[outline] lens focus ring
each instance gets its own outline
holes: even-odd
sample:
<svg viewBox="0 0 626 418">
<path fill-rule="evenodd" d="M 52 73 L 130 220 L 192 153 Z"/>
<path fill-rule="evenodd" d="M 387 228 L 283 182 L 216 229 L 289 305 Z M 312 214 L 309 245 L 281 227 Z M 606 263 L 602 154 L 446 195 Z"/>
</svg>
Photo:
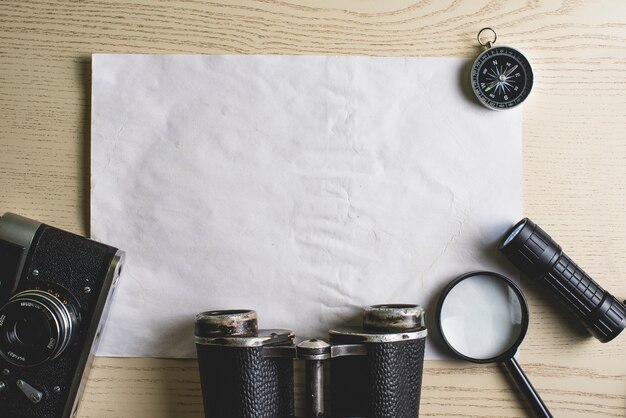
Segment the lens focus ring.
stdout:
<svg viewBox="0 0 626 418">
<path fill-rule="evenodd" d="M 79 313 L 76 303 L 67 292 L 54 289 L 41 290 L 37 289 L 29 289 L 14 295 L 0 311 L 0 355 L 14 365 L 25 367 L 37 365 L 60 356 L 72 341 L 78 327 Z"/>
</svg>

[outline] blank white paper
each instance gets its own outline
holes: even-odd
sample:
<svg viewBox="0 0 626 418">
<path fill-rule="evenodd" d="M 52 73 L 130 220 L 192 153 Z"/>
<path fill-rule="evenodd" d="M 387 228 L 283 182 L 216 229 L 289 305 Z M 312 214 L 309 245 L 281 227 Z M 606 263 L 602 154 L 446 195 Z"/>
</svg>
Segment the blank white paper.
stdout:
<svg viewBox="0 0 626 418">
<path fill-rule="evenodd" d="M 174 357 L 194 357 L 193 326 L 195 314 L 211 309 L 248 308 L 257 310 L 261 328 L 288 328 L 302 338 L 326 337 L 328 328 L 360 321 L 361 306 L 383 303 L 420 303 L 434 317 L 435 297 L 448 282 L 467 271 L 488 270 L 510 273 L 495 248 L 504 231 L 521 217 L 521 109 L 495 112 L 481 107 L 463 92 L 465 59 L 411 58 L 264 56 L 93 55 L 91 224 L 92 238 L 125 250 L 128 258 L 99 350 L 99 355 Z M 427 358 L 440 358 L 437 346 L 428 343 Z"/>
</svg>

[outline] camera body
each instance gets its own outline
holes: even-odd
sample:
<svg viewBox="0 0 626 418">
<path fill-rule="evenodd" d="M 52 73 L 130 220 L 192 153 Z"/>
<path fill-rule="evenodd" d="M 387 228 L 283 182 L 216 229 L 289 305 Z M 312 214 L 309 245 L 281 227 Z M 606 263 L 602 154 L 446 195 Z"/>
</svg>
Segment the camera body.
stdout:
<svg viewBox="0 0 626 418">
<path fill-rule="evenodd" d="M 8 212 L 0 218 L 0 410 L 3 418 L 69 418 L 75 414 L 102 328 L 109 310 L 112 293 L 117 284 L 124 260 L 124 253 L 117 249 Z"/>
<path fill-rule="evenodd" d="M 306 340 L 295 344 L 293 331 L 278 329 L 258 330 L 256 312 L 251 310 L 228 310 L 203 312 L 196 317 L 195 334 L 206 418 L 293 418 L 294 408 L 293 359 L 302 360 L 305 364 L 305 394 L 307 418 L 335 417 L 400 418 L 418 417 L 419 409 L 426 331 L 423 309 L 417 305 L 374 305 L 364 308 L 363 326 L 338 328 L 329 331 L 329 342 L 317 339 Z M 330 402 L 325 401 L 325 363 L 330 371 Z M 326 403 L 330 408 L 329 416 Z"/>
</svg>

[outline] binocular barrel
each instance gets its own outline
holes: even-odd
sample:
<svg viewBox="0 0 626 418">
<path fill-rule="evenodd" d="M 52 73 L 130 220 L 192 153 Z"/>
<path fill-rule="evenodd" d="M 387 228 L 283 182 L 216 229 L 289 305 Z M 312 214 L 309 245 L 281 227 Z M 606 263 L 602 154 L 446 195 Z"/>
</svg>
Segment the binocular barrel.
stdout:
<svg viewBox="0 0 626 418">
<path fill-rule="evenodd" d="M 363 327 L 343 327 L 330 331 L 330 344 L 321 340 L 306 340 L 297 345 L 293 343 L 294 334 L 286 330 L 257 330 L 255 311 L 213 311 L 199 314 L 196 319 L 196 338 L 206 418 L 250 418 L 257 417 L 280 418 L 293 417 L 293 359 L 305 360 L 306 417 L 417 417 L 419 409 L 426 332 L 423 309 L 416 305 L 376 305 L 365 308 Z M 332 415 L 326 413 L 326 402 L 324 398 L 324 363 L 330 361 L 331 391 L 330 407 Z"/>
<path fill-rule="evenodd" d="M 578 318 L 591 334 L 602 342 L 608 342 L 617 336 L 626 326 L 626 307 L 597 283 L 567 256 L 556 242 L 543 230 L 529 219 L 525 218 L 513 227 L 506 235 L 499 248 L 502 253 L 519 269 L 527 276 L 532 279 L 538 279 L 545 283 L 555 296 Z"/>
<path fill-rule="evenodd" d="M 264 347 L 293 347 L 293 333 L 287 330 L 257 330 L 257 312 L 250 310 L 205 311 L 196 317 L 195 334 L 205 413 L 205 417 L 232 418 L 277 417 L 292 417 L 294 412 L 293 395 L 293 359 L 288 357 L 266 357 L 263 353 Z"/>
<path fill-rule="evenodd" d="M 424 324 L 424 314 L 422 309 L 413 305 L 376 305 L 365 308 L 363 329 L 343 328 L 330 331 L 330 345 L 355 344 L 362 344 L 367 355 L 361 356 L 336 356 L 331 361 L 331 409 L 333 417 L 417 417 L 419 413 L 426 331 Z"/>
</svg>

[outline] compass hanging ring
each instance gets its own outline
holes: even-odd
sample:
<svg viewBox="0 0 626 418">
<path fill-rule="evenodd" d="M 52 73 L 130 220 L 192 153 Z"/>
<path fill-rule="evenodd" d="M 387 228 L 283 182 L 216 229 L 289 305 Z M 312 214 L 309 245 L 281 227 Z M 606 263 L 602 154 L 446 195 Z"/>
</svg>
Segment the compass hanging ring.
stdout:
<svg viewBox="0 0 626 418">
<path fill-rule="evenodd" d="M 481 46 L 485 46 L 489 48 L 490 48 L 494 45 L 497 40 L 497 34 L 494 29 L 493 29 L 489 27 L 485 27 L 478 32 L 477 38 L 478 42 Z M 493 34 L 493 40 L 488 41 L 484 43 L 481 39 L 481 34 L 482 36 L 483 32 L 492 32 Z"/>
<path fill-rule="evenodd" d="M 499 110 L 510 108 L 518 105 L 528 97 L 532 88 L 534 79 L 533 71 L 529 60 L 520 52 L 513 48 L 505 46 L 494 46 L 497 39 L 497 33 L 491 28 L 486 27 L 480 30 L 477 36 L 478 43 L 487 49 L 476 58 L 472 66 L 470 79 L 472 90 L 481 104 L 490 109 Z M 493 40 L 482 42 L 481 35 L 485 32 L 493 32 Z"/>
</svg>

